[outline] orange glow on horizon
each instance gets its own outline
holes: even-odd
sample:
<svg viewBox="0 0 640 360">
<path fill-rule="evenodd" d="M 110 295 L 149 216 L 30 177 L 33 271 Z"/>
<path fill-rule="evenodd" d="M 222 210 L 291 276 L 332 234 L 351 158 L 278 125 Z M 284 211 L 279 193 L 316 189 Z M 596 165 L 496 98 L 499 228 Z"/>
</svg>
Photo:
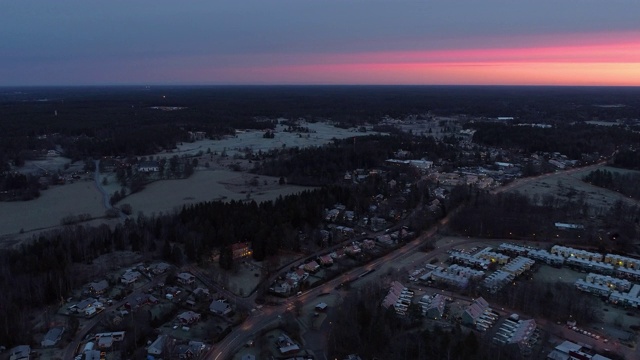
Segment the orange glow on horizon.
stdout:
<svg viewBox="0 0 640 360">
<path fill-rule="evenodd" d="M 226 58 L 229 67 L 200 66 L 183 70 L 181 74 L 196 78 L 215 78 L 219 82 L 243 84 L 342 84 L 475 85 L 552 85 L 605 86 L 640 86 L 640 39 L 627 36 L 616 42 L 561 46 L 515 47 L 511 48 L 376 52 L 341 54 L 266 54 L 254 56 L 253 60 L 261 65 L 247 64 L 242 66 L 240 59 Z"/>
<path fill-rule="evenodd" d="M 511 63 L 493 62 L 483 62 L 479 63 L 384 63 L 308 65 L 273 67 L 242 69 L 236 73 L 225 74 L 234 76 L 234 80 L 247 83 L 255 83 L 255 79 L 261 79 L 265 83 L 302 84 L 396 84 L 419 85 L 427 84 L 438 85 L 567 85 L 590 86 L 640 86 L 640 63 L 622 63 L 516 62 Z"/>
</svg>

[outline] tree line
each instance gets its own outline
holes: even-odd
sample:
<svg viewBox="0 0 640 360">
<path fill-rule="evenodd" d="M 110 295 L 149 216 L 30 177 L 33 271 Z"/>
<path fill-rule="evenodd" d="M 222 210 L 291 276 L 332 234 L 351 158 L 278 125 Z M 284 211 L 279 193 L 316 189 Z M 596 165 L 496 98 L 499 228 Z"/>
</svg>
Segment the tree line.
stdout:
<svg viewBox="0 0 640 360">
<path fill-rule="evenodd" d="M 556 238 L 560 232 L 555 226 L 555 222 L 573 222 L 578 219 L 578 224 L 583 224 L 585 228 L 562 232 L 562 238 L 580 239 L 581 243 L 597 246 L 613 246 L 623 251 L 630 251 L 638 233 L 636 226 L 640 217 L 640 208 L 618 200 L 609 208 L 596 208 L 586 202 L 582 195 L 573 194 L 572 188 L 566 190 L 569 197 L 565 198 L 549 194 L 541 196 L 535 195 L 531 197 L 518 193 L 502 193 L 495 195 L 471 190 L 464 200 L 465 205 L 450 220 L 450 230 L 461 235 L 474 237 L 546 240 Z M 604 235 L 605 230 L 610 235 Z M 603 240 L 616 240 L 613 242 Z"/>
<path fill-rule="evenodd" d="M 473 141 L 484 145 L 505 148 L 522 149 L 529 153 L 544 152 L 558 152 L 571 158 L 580 160 L 583 154 L 597 153 L 607 156 L 613 153 L 617 147 L 640 143 L 640 135 L 616 126 L 607 127 L 578 123 L 557 123 L 551 128 L 545 128 L 513 125 L 495 122 L 477 122 L 464 125 L 477 130 L 473 136 Z"/>
<path fill-rule="evenodd" d="M 20 200 L 18 201 L 30 200 L 39 197 L 40 193 L 40 184 L 37 177 L 32 175 L 27 175 L 19 173 L 4 172 L 0 172 L 0 201 L 13 201 Z"/>
<path fill-rule="evenodd" d="M 368 170 L 375 167 L 386 166 L 383 161 L 395 157 L 394 153 L 400 149 L 411 152 L 413 157 L 433 159 L 454 157 L 458 150 L 453 146 L 435 140 L 432 136 L 420 137 L 407 134 L 397 134 L 393 135 L 372 135 L 339 140 L 335 140 L 330 144 L 320 147 L 280 149 L 272 150 L 262 155 L 264 161 L 255 163 L 254 172 L 267 175 L 287 178 L 288 183 L 303 185 L 316 186 L 333 183 L 343 178 L 346 172 L 358 169 Z"/>
</svg>

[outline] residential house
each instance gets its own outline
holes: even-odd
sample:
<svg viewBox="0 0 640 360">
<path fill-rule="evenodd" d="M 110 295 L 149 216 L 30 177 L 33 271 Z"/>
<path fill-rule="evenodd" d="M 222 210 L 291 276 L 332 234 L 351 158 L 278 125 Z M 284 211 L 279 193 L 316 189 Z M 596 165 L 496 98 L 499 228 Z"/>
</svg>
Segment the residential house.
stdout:
<svg viewBox="0 0 640 360">
<path fill-rule="evenodd" d="M 548 354 L 547 359 L 556 360 L 610 360 L 610 358 L 597 354 L 593 354 L 593 350 L 589 346 L 585 346 L 568 341 L 564 341 L 564 342 L 557 346 L 555 348 L 552 352 Z"/>
<path fill-rule="evenodd" d="M 119 342 L 123 340 L 125 335 L 124 330 L 119 332 L 101 333 L 96 334 L 95 339 L 97 343 L 98 349 L 102 350 L 111 349 L 114 342 Z"/>
<path fill-rule="evenodd" d="M 271 291 L 277 294 L 284 294 L 284 295 L 288 294 L 292 291 L 292 287 L 288 282 L 284 281 L 279 281 L 281 282 L 277 282 L 275 286 L 269 289 Z"/>
<path fill-rule="evenodd" d="M 200 320 L 201 315 L 192 311 L 187 311 L 182 313 L 176 318 L 184 325 L 188 325 L 196 323 Z"/>
<path fill-rule="evenodd" d="M 104 293 L 108 289 L 109 285 L 107 281 L 108 280 L 102 280 L 98 282 L 93 282 L 89 284 L 89 290 L 92 294 L 96 295 L 100 295 Z"/>
<path fill-rule="evenodd" d="M 84 313 L 89 308 L 94 307 L 94 304 L 98 302 L 95 298 L 88 298 L 83 300 L 75 306 L 75 310 L 80 313 Z"/>
<path fill-rule="evenodd" d="M 305 272 L 302 268 L 299 268 L 291 272 L 287 273 L 286 278 L 294 281 L 292 285 L 293 287 L 297 286 L 298 283 L 305 280 L 309 275 L 309 274 Z"/>
<path fill-rule="evenodd" d="M 351 256 L 356 256 L 361 253 L 362 250 L 361 249 L 358 245 L 354 244 L 351 245 L 346 247 L 345 250 L 346 253 Z"/>
<path fill-rule="evenodd" d="M 211 296 L 209 289 L 200 287 L 197 287 L 193 292 L 193 294 L 196 298 L 201 299 L 209 299 Z"/>
<path fill-rule="evenodd" d="M 158 303 L 158 299 L 153 296 L 149 294 L 142 294 L 142 295 L 131 300 L 125 304 L 125 307 L 129 307 L 131 309 L 135 309 L 148 304 L 156 304 Z"/>
<path fill-rule="evenodd" d="M 170 359 L 180 360 L 189 359 L 194 359 L 199 357 L 199 356 L 205 348 L 204 343 L 195 341 L 191 341 L 187 344 L 182 344 L 176 345 L 173 349 Z"/>
<path fill-rule="evenodd" d="M 61 326 L 51 328 L 45 335 L 42 341 L 41 342 L 41 346 L 44 347 L 52 347 L 56 345 L 60 340 L 65 330 L 65 328 Z"/>
<path fill-rule="evenodd" d="M 304 269 L 305 271 L 313 273 L 319 270 L 320 266 L 316 261 L 312 261 L 304 265 Z"/>
<path fill-rule="evenodd" d="M 156 161 L 143 161 L 145 162 L 141 162 L 138 166 L 138 171 L 147 173 L 154 172 L 159 172 L 160 170 L 160 164 Z"/>
<path fill-rule="evenodd" d="M 281 355 L 288 355 L 296 353 L 300 350 L 299 346 L 289 337 L 285 334 L 282 334 L 278 339 L 276 343 Z"/>
<path fill-rule="evenodd" d="M 126 284 L 130 284 L 134 283 L 141 277 L 141 273 L 137 271 L 127 270 L 121 277 L 121 283 Z"/>
<path fill-rule="evenodd" d="M 337 209 L 334 209 L 326 211 L 325 220 L 328 221 L 335 221 L 337 218 L 340 212 L 341 211 Z"/>
<path fill-rule="evenodd" d="M 209 308 L 212 313 L 220 315 L 225 315 L 231 312 L 231 308 L 229 304 L 218 300 L 213 300 Z"/>
<path fill-rule="evenodd" d="M 185 272 L 184 272 L 177 274 L 177 281 L 182 284 L 185 285 L 190 285 L 194 283 L 196 278 L 193 274 Z"/>
<path fill-rule="evenodd" d="M 363 242 L 363 248 L 370 250 L 374 248 L 375 246 L 375 241 L 374 241 L 370 239 L 365 239 Z"/>
<path fill-rule="evenodd" d="M 319 257 L 319 261 L 321 265 L 325 266 L 329 266 L 333 264 L 333 260 L 330 255 L 324 255 Z"/>
<path fill-rule="evenodd" d="M 30 359 L 31 347 L 28 345 L 20 345 L 10 349 L 9 354 L 9 360 L 28 360 Z"/>
<path fill-rule="evenodd" d="M 334 259 L 339 259 L 345 256 L 345 253 L 343 249 L 339 249 L 334 252 L 333 252 L 329 255 Z"/>
<path fill-rule="evenodd" d="M 166 263 L 162 262 L 160 263 L 154 264 L 150 266 L 150 270 L 154 275 L 158 275 L 164 273 L 169 269 L 171 268 L 171 265 L 170 265 Z"/>
<path fill-rule="evenodd" d="M 189 346 L 184 344 L 180 344 L 182 345 L 176 345 L 173 350 L 173 352 L 171 356 L 171 359 L 179 360 L 188 359 L 193 359 L 195 355 Z"/>
</svg>

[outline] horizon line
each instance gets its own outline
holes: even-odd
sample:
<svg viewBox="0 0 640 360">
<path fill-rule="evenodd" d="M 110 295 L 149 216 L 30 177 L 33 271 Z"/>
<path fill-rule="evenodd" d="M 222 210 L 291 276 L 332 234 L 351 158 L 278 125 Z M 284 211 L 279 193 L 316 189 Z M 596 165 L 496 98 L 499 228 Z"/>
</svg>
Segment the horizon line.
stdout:
<svg viewBox="0 0 640 360">
<path fill-rule="evenodd" d="M 610 85 L 560 84 L 325 84 L 321 83 L 305 84 L 288 84 L 284 83 L 264 84 L 259 83 L 251 84 L 187 84 L 189 83 L 173 84 L 167 83 L 165 84 L 55 84 L 7 85 L 0 85 L 0 89 L 17 88 L 51 88 L 112 87 L 140 87 L 144 88 L 161 87 L 497 87 L 542 87 L 565 88 L 640 88 L 640 85 Z"/>
</svg>

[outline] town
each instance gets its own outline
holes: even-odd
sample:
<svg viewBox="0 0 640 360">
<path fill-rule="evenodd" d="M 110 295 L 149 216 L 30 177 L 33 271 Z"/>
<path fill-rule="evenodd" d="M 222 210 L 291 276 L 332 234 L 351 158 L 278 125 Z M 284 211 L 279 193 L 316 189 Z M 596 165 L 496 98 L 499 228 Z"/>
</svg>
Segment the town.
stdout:
<svg viewBox="0 0 640 360">
<path fill-rule="evenodd" d="M 612 124 L 529 122 L 510 116 L 439 115 L 428 113 L 388 116 L 350 126 L 337 121 L 263 116 L 253 119 L 252 126 L 220 134 L 196 128 L 180 129 L 181 141 L 169 148 L 156 148 L 142 156 L 103 154 L 70 161 L 67 154 L 103 144 L 89 135 L 42 134 L 31 140 L 45 144 L 57 142 L 70 146 L 20 152 L 25 161 L 9 162 L 3 176 L 3 257 L 5 298 L 0 305 L 8 325 L 2 329 L 3 355 L 8 359 L 316 359 L 433 358 L 540 359 L 632 359 L 640 357 L 636 334 L 640 329 L 640 258 L 638 254 L 638 196 L 633 190 L 638 178 L 636 152 L 638 119 L 623 119 Z M 144 111 L 166 115 L 189 111 L 189 107 L 168 104 L 148 106 Z M 41 206 L 46 216 L 26 219 Z M 604 130 L 610 132 L 608 140 L 598 142 Z"/>
</svg>

